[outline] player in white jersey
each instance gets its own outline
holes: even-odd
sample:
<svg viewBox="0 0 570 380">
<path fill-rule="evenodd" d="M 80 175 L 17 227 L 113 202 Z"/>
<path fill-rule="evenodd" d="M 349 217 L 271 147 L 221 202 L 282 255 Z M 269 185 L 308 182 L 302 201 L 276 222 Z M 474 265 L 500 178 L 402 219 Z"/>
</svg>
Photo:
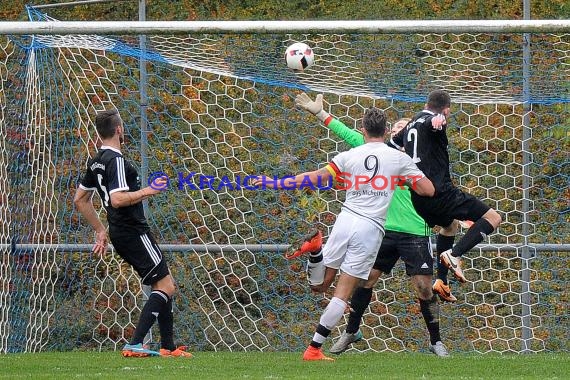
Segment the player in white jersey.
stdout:
<svg viewBox="0 0 570 380">
<path fill-rule="evenodd" d="M 262 186 L 280 189 L 294 189 L 308 182 L 318 186 L 336 177 L 338 188 L 348 191 L 345 200 L 323 251 L 309 255 L 308 278 L 312 290 L 316 292 L 325 292 L 334 280 L 339 268 L 341 272 L 333 296 L 321 317 L 312 340 L 303 356 L 303 360 L 335 360 L 322 354 L 321 347 L 331 331 L 341 319 L 354 290 L 361 280 L 367 280 L 373 265 L 384 234 L 384 226 L 387 210 L 395 188 L 405 180 L 412 190 L 423 196 L 433 196 L 435 191 L 432 183 L 417 167 L 406 154 L 386 146 L 383 139 L 386 127 L 386 116 L 380 109 L 370 108 L 365 111 L 361 130 L 364 136 L 365 144 L 339 154 L 324 168 L 310 172 L 303 173 L 280 181 L 267 181 L 266 177 L 258 177 L 252 182 L 256 186 Z"/>
</svg>

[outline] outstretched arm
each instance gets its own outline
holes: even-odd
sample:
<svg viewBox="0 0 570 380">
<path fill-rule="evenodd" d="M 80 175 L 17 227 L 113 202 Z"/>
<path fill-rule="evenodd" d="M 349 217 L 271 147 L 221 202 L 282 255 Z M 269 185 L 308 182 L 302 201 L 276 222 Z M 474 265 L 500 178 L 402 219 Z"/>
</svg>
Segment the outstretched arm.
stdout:
<svg viewBox="0 0 570 380">
<path fill-rule="evenodd" d="M 356 147 L 365 144 L 364 136 L 359 132 L 348 127 L 343 123 L 339 120 L 331 117 L 330 123 L 325 122 L 325 126 L 327 126 L 339 137 L 346 142 L 352 147 Z"/>
<path fill-rule="evenodd" d="M 306 93 L 302 92 L 296 96 L 295 101 L 296 105 L 316 116 L 320 120 L 338 136 L 352 147 L 360 146 L 364 144 L 364 138 L 362 134 L 348 127 L 339 120 L 335 118 L 323 109 L 323 98 L 322 94 L 318 94 L 314 102 Z"/>
<path fill-rule="evenodd" d="M 403 151 L 404 147 L 404 137 L 405 129 L 403 128 L 396 133 L 397 134 L 392 135 L 390 139 L 387 143 L 387 145 L 398 150 Z"/>
</svg>

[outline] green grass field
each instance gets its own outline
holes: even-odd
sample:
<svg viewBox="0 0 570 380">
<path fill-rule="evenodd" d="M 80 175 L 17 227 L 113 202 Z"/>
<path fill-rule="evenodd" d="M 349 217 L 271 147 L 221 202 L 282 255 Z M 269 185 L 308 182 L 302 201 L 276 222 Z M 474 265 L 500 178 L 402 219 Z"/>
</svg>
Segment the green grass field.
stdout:
<svg viewBox="0 0 570 380">
<path fill-rule="evenodd" d="M 19 379 L 23 378 L 44 379 L 179 379 L 323 379 L 331 380 L 344 379 L 544 379 L 570 379 L 570 354 L 488 355 L 466 354 L 455 354 L 452 358 L 440 359 L 431 354 L 409 353 L 346 353 L 337 357 L 335 362 L 302 362 L 300 353 L 264 352 L 237 352 L 199 352 L 191 359 L 171 358 L 122 358 L 118 352 L 52 352 L 48 353 L 0 355 L 0 379 Z"/>
</svg>

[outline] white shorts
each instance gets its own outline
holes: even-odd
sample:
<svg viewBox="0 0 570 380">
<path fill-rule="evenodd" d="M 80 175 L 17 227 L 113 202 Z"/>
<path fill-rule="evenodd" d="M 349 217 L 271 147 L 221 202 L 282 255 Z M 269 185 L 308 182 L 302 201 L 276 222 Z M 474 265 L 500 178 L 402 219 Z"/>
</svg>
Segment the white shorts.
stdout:
<svg viewBox="0 0 570 380">
<path fill-rule="evenodd" d="M 376 225 L 372 222 L 357 216 L 347 211 L 341 211 L 337 218 L 330 235 L 323 249 L 323 262 L 325 266 L 335 269 L 339 269 L 348 274 L 354 277 L 367 280 L 374 263 L 384 235 L 383 231 Z"/>
</svg>

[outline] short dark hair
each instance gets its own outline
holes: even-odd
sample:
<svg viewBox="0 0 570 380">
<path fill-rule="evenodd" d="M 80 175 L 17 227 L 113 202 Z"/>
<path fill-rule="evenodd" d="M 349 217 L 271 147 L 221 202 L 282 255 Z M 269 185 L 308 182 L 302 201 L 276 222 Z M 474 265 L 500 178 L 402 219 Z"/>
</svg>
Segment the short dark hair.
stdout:
<svg viewBox="0 0 570 380">
<path fill-rule="evenodd" d="M 116 129 L 122 122 L 118 110 L 114 109 L 109 109 L 97 113 L 95 120 L 96 129 L 101 139 L 107 139 L 113 137 L 116 131 Z"/>
<path fill-rule="evenodd" d="M 438 112 L 442 111 L 446 108 L 450 107 L 451 103 L 451 98 L 449 94 L 444 90 L 434 90 L 429 93 L 427 101 L 427 107 L 431 110 Z"/>
<path fill-rule="evenodd" d="M 367 132 L 370 137 L 380 137 L 384 136 L 386 129 L 386 117 L 383 111 L 375 107 L 371 107 L 365 111 L 362 123 L 363 127 Z"/>
</svg>

